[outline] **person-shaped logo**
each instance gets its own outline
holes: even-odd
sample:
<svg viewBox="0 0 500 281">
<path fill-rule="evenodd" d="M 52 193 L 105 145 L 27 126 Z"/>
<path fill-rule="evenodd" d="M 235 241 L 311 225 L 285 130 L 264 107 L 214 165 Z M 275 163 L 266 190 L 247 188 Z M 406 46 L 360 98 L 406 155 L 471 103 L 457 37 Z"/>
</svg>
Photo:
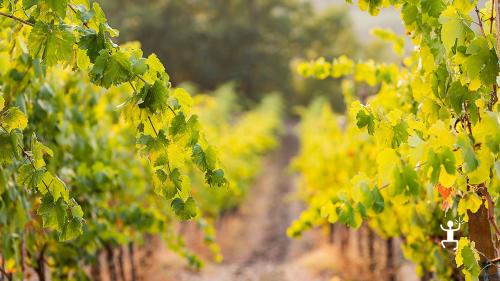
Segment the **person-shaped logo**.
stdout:
<svg viewBox="0 0 500 281">
<path fill-rule="evenodd" d="M 450 220 L 448 220 L 447 225 L 448 228 L 444 228 L 442 225 L 440 225 L 441 229 L 447 233 L 447 236 L 446 240 L 442 240 L 441 243 L 442 247 L 445 248 L 447 243 L 451 243 L 455 244 L 455 246 L 453 250 L 456 250 L 458 246 L 458 239 L 457 241 L 454 237 L 454 232 L 455 232 L 459 230 L 461 225 L 460 221 L 458 222 L 458 226 L 457 228 L 453 228 L 454 223 Z"/>
</svg>

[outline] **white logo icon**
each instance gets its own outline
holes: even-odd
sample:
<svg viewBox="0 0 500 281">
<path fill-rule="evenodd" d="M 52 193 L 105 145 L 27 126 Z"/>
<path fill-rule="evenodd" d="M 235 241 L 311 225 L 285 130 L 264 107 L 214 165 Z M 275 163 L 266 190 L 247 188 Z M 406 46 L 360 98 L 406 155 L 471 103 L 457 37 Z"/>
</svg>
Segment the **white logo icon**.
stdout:
<svg viewBox="0 0 500 281">
<path fill-rule="evenodd" d="M 447 237 L 446 240 L 442 240 L 441 243 L 442 247 L 445 248 L 446 248 L 445 244 L 448 243 L 454 243 L 455 245 L 454 250 L 456 250 L 458 246 L 458 240 L 455 240 L 454 237 L 454 232 L 459 230 L 461 225 L 460 221 L 458 222 L 458 226 L 455 230 L 453 227 L 454 223 L 452 222 L 454 221 L 448 220 L 447 224 L 448 228 L 445 228 L 441 225 L 440 224 L 441 229 L 447 233 Z"/>
</svg>

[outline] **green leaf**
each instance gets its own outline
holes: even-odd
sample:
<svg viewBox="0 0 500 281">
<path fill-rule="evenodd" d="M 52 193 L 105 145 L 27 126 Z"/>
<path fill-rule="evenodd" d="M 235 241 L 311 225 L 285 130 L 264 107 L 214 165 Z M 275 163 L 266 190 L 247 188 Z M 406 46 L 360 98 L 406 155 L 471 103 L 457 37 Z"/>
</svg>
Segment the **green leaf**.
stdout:
<svg viewBox="0 0 500 281">
<path fill-rule="evenodd" d="M 25 0 L 21 1 L 23 2 L 23 7 L 26 11 L 27 10 L 34 6 L 38 4 L 39 0 Z"/>
<path fill-rule="evenodd" d="M 22 165 L 18 170 L 17 179 L 16 177 L 16 182 L 18 185 L 25 186 L 31 188 L 36 188 L 40 183 L 42 178 L 45 173 L 45 169 L 40 169 L 38 170 L 34 169 L 30 163 L 29 163 Z"/>
<path fill-rule="evenodd" d="M 395 148 L 399 147 L 402 143 L 406 143 L 408 138 L 408 126 L 406 122 L 402 121 L 394 126 L 393 127 L 393 132 L 392 147 Z"/>
<path fill-rule="evenodd" d="M 171 205 L 176 215 L 182 220 L 188 220 L 196 216 L 198 212 L 198 209 L 194 200 L 191 196 L 185 202 L 181 199 L 180 198 L 176 198 L 172 201 Z"/>
<path fill-rule="evenodd" d="M 155 173 L 158 178 L 159 178 L 161 182 L 165 182 L 168 178 L 168 174 L 162 169 L 157 169 Z"/>
<path fill-rule="evenodd" d="M 357 122 L 357 127 L 361 129 L 362 128 L 366 126 L 370 135 L 373 135 L 374 133 L 375 124 L 374 121 L 374 116 L 370 113 L 366 114 L 368 113 L 363 109 L 359 111 L 356 116 Z"/>
<path fill-rule="evenodd" d="M 463 64 L 463 68 L 470 80 L 478 78 L 485 84 L 491 84 L 495 83 L 497 75 L 499 71 L 498 60 L 495 50 L 489 48 L 487 40 L 485 37 L 476 37 L 471 43 L 468 47 L 466 53 L 470 55 L 465 60 Z"/>
<path fill-rule="evenodd" d="M 456 170 L 455 163 L 455 157 L 453 153 L 450 149 L 447 149 L 443 151 L 440 156 L 441 162 L 443 165 L 447 173 L 451 175 L 455 174 Z"/>
<path fill-rule="evenodd" d="M 137 144 L 140 144 L 146 146 L 153 146 L 153 145 L 155 142 L 155 138 L 153 136 L 145 134 L 141 134 L 137 139 Z"/>
<path fill-rule="evenodd" d="M 74 219 L 75 218 L 82 219 L 83 217 L 83 211 L 80 205 L 73 199 L 72 198 L 70 202 L 71 208 L 70 206 L 71 213 Z"/>
<path fill-rule="evenodd" d="M 77 14 L 80 20 L 85 23 L 89 22 L 93 16 L 93 12 L 87 9 L 84 4 L 79 4 L 75 5 L 73 4 L 74 9 L 77 11 Z"/>
<path fill-rule="evenodd" d="M 360 214 L 353 209 L 351 205 L 343 203 L 340 207 L 339 218 L 340 222 L 344 224 L 349 227 L 355 228 L 355 229 L 359 227 L 360 226 L 362 222 L 362 218 Z"/>
<path fill-rule="evenodd" d="M 391 187 L 390 192 L 393 196 L 401 194 L 403 192 L 408 195 L 418 196 L 420 192 L 420 185 L 418 181 L 418 176 L 416 172 L 413 168 L 409 166 L 405 166 L 402 171 L 396 169 L 394 172 L 394 183 Z"/>
<path fill-rule="evenodd" d="M 466 247 L 461 250 L 461 254 L 463 259 L 464 268 L 468 271 L 474 276 L 478 276 L 480 271 L 480 268 L 477 261 L 474 256 L 474 254 L 471 248 L 470 247 Z"/>
<path fill-rule="evenodd" d="M 422 12 L 427 14 L 433 17 L 439 17 L 442 12 L 446 7 L 445 3 L 441 0 L 422 0 L 421 2 Z"/>
<path fill-rule="evenodd" d="M 403 171 L 407 187 L 408 187 L 407 192 L 409 194 L 414 196 L 418 196 L 420 191 L 420 185 L 418 180 L 418 176 L 416 172 L 413 168 L 409 166 L 405 166 L 404 171 Z"/>
<path fill-rule="evenodd" d="M 357 210 L 361 216 L 363 220 L 368 218 L 367 212 L 365 207 L 362 203 L 358 203 L 357 206 Z"/>
<path fill-rule="evenodd" d="M 67 217 L 66 209 L 64 205 L 63 200 L 55 200 L 50 194 L 46 194 L 42 199 L 41 203 L 37 211 L 37 212 L 42 218 L 42 223 L 43 227 L 53 229 L 58 231 L 62 230 L 66 221 L 66 215 Z"/>
<path fill-rule="evenodd" d="M 463 107 L 464 102 L 472 103 L 479 97 L 475 92 L 471 92 L 458 81 L 451 82 L 451 84 L 446 93 L 446 100 L 448 104 L 455 112 L 455 113 L 459 114 L 463 111 L 462 105 Z"/>
<path fill-rule="evenodd" d="M 0 163 L 4 165 L 12 163 L 14 159 L 14 155 L 17 154 L 15 149 L 18 142 L 15 140 L 13 140 L 12 135 L 0 135 Z M 3 188 L 1 187 L 0 187 L 1 190 Z M 1 171 L 0 174 L 2 173 Z"/>
<path fill-rule="evenodd" d="M 181 190 L 182 188 L 182 182 L 180 170 L 178 168 L 174 168 L 171 172 L 170 174 L 170 178 L 172 182 L 177 190 Z"/>
<path fill-rule="evenodd" d="M 193 163 L 197 165 L 200 169 L 200 170 L 205 171 L 208 169 L 206 160 L 205 153 L 202 148 L 199 144 L 193 145 L 191 158 L 192 159 Z"/>
<path fill-rule="evenodd" d="M 399 169 L 395 169 L 393 172 L 394 181 L 392 185 L 389 186 L 389 193 L 391 196 L 395 196 L 400 194 L 404 192 L 406 185 L 405 179 L 404 176 Z"/>
<path fill-rule="evenodd" d="M 175 136 L 185 131 L 187 125 L 184 114 L 181 112 L 179 112 L 172 120 L 169 130 L 169 134 L 172 136 Z"/>
<path fill-rule="evenodd" d="M 26 128 L 28 123 L 27 117 L 26 116 L 19 108 L 15 107 L 10 107 L 3 115 L 1 121 L 2 126 L 6 129 L 8 133 L 11 133 L 13 129 L 18 129 L 22 130 Z"/>
<path fill-rule="evenodd" d="M 354 197 L 361 197 L 360 200 L 361 198 L 360 202 L 364 205 L 363 206 L 367 208 L 371 208 L 374 202 L 374 199 L 369 187 L 367 183 L 363 182 L 362 181 L 359 185 L 359 195 L 354 195 Z"/>
<path fill-rule="evenodd" d="M 53 157 L 53 152 L 52 150 L 41 143 L 37 141 L 33 141 L 32 148 L 33 159 L 34 165 L 36 169 L 39 169 L 45 166 L 44 156 L 47 155 L 51 157 Z"/>
<path fill-rule="evenodd" d="M 451 4 L 441 15 L 439 18 L 439 22 L 442 24 L 441 33 L 441 39 L 444 46 L 448 52 L 451 51 L 452 47 L 456 45 L 460 46 L 464 45 L 465 41 L 474 34 L 470 28 L 465 21 L 455 9 Z"/>
<path fill-rule="evenodd" d="M 384 210 L 385 204 L 384 199 L 377 186 L 375 186 L 372 190 L 371 192 L 373 200 L 372 210 L 376 213 L 380 213 Z"/>
<path fill-rule="evenodd" d="M 166 165 L 169 163 L 168 154 L 164 153 L 164 154 L 159 155 L 157 159 L 156 159 L 154 163 L 154 167 L 156 167 Z"/>
<path fill-rule="evenodd" d="M 469 242 L 467 238 L 461 237 L 458 243 L 458 248 L 456 252 L 455 260 L 458 268 L 459 267 L 463 266 L 462 270 L 467 280 L 476 280 L 479 275 L 481 271 L 480 267 L 478 262 L 480 259 L 479 255 L 475 249 L 474 242 Z"/>
<path fill-rule="evenodd" d="M 402 17 L 406 25 L 410 25 L 416 21 L 419 14 L 418 8 L 415 6 L 411 4 L 405 3 L 402 8 Z"/>
<path fill-rule="evenodd" d="M 99 56 L 97 57 L 94 65 L 90 73 L 90 75 L 92 82 L 103 87 L 108 88 L 114 85 L 118 85 L 131 79 L 132 75 L 131 63 L 123 52 L 117 51 L 112 54 L 109 53 L 109 51 L 104 49 L 99 52 Z"/>
<path fill-rule="evenodd" d="M 158 137 L 154 137 L 150 135 L 142 134 L 138 137 L 137 142 L 137 144 L 139 144 L 146 147 L 142 148 L 147 152 L 151 152 L 153 151 L 162 153 L 158 157 L 157 161 L 161 161 L 155 164 L 157 167 L 162 161 L 166 161 L 164 163 L 165 165 L 168 161 L 166 154 L 161 152 L 169 143 L 164 134 L 163 130 L 158 131 Z"/>
<path fill-rule="evenodd" d="M 441 170 L 441 161 L 439 155 L 437 154 L 431 149 L 428 154 L 428 164 L 427 166 L 432 169 L 431 175 L 430 176 L 430 180 L 432 184 L 436 184 L 438 182 Z"/>
<path fill-rule="evenodd" d="M 209 145 L 205 151 L 205 157 L 207 168 L 207 169 L 212 170 L 216 169 L 217 153 L 214 147 L 210 145 Z"/>
<path fill-rule="evenodd" d="M 69 198 L 69 191 L 63 181 L 56 176 L 53 175 L 49 172 L 45 172 L 40 180 L 37 185 L 38 190 L 43 194 L 49 193 L 53 196 L 54 200 L 57 200 L 62 197 L 64 201 L 68 202 Z"/>
<path fill-rule="evenodd" d="M 196 115 L 192 115 L 188 120 L 186 125 L 186 129 L 189 135 L 189 140 L 188 144 L 190 145 L 194 145 L 198 142 L 200 134 L 200 124 Z"/>
<path fill-rule="evenodd" d="M 155 192 L 163 197 L 168 200 L 174 198 L 177 193 L 181 188 L 181 184 L 180 173 L 176 167 L 170 176 L 171 181 L 166 181 L 170 177 L 164 169 L 156 169 L 155 176 L 159 179 L 160 183 L 158 186 L 155 186 Z"/>
<path fill-rule="evenodd" d="M 59 240 L 61 241 L 65 241 L 72 240 L 76 238 L 83 233 L 81 220 L 77 218 L 72 218 L 65 224 L 63 229 L 59 236 Z"/>
<path fill-rule="evenodd" d="M 153 113 L 164 110 L 166 109 L 168 105 L 167 100 L 168 102 L 168 89 L 161 80 L 156 80 L 153 86 L 146 85 L 142 89 L 140 95 L 142 96 L 143 102 L 139 104 L 139 108 L 146 108 Z"/>
<path fill-rule="evenodd" d="M 59 61 L 66 62 L 71 60 L 73 55 L 73 46 L 75 42 L 75 37 L 66 25 L 49 25 L 39 21 L 34 26 L 29 35 L 28 44 L 30 54 L 35 58 L 41 56 L 43 64 L 50 66 L 57 64 Z"/>
<path fill-rule="evenodd" d="M 99 55 L 101 51 L 107 49 L 108 45 L 110 45 L 104 30 L 104 26 L 100 24 L 98 33 L 91 29 L 87 29 L 83 30 L 83 34 L 80 38 L 78 44 L 81 49 L 86 50 L 91 62 L 94 63 Z"/>
<path fill-rule="evenodd" d="M 464 170 L 468 173 L 473 171 L 476 170 L 479 165 L 479 161 L 476 155 L 472 146 L 471 141 L 467 136 L 463 134 L 459 136 L 457 143 L 461 150 L 462 154 L 462 158 L 464 162 Z"/>
<path fill-rule="evenodd" d="M 106 17 L 102 9 L 98 3 L 97 2 L 93 2 L 92 5 L 92 9 L 94 14 L 94 18 L 93 18 L 97 23 L 98 25 L 105 24 L 107 21 Z"/>
<path fill-rule="evenodd" d="M 178 192 L 178 188 L 173 184 L 170 184 L 166 183 L 162 188 L 161 195 L 167 200 L 169 200 L 175 197 L 175 196 Z"/>
<path fill-rule="evenodd" d="M 228 182 L 225 178 L 223 169 L 218 169 L 214 171 L 212 171 L 208 170 L 205 175 L 206 180 L 208 184 L 212 187 L 220 187 L 224 186 L 229 183 Z"/>
<path fill-rule="evenodd" d="M 146 59 L 144 58 L 139 58 L 141 59 L 133 60 L 132 65 L 132 69 L 135 75 L 143 75 L 147 72 L 148 68 L 148 66 L 146 63 Z"/>
<path fill-rule="evenodd" d="M 59 17 L 63 18 L 65 17 L 68 4 L 68 0 L 40 0 L 44 2 L 45 2 L 50 9 L 56 13 Z"/>
</svg>

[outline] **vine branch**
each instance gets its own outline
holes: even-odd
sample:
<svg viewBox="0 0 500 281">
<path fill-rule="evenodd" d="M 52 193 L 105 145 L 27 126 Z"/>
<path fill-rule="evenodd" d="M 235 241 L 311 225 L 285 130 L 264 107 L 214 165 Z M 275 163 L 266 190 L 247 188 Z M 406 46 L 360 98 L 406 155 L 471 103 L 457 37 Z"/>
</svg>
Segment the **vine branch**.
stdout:
<svg viewBox="0 0 500 281">
<path fill-rule="evenodd" d="M 500 30 L 500 19 L 498 15 L 500 14 L 500 9 L 499 5 L 498 0 L 492 0 L 491 3 L 492 8 L 491 6 L 492 11 L 490 21 L 490 33 L 492 33 L 493 29 L 493 24 L 494 12 L 495 8 L 497 9 L 496 18 L 495 20 L 497 25 L 496 35 L 497 37 L 497 44 L 496 48 L 497 52 L 497 56 L 500 57 L 500 38 L 499 34 Z M 491 112 L 492 111 L 494 106 L 498 100 L 497 91 L 497 86 L 496 82 L 494 82 L 493 89 L 490 95 L 490 100 L 488 103 L 488 108 Z"/>
<path fill-rule="evenodd" d="M 0 12 L 0 16 L 6 17 L 17 21 L 26 25 L 33 26 L 34 26 L 34 24 L 20 18 L 13 15 L 7 14 L 3 12 Z"/>
<path fill-rule="evenodd" d="M 480 13 L 480 12 L 477 5 L 475 6 L 475 10 L 478 20 L 478 24 L 483 35 L 486 36 L 483 25 L 482 20 Z"/>
<path fill-rule="evenodd" d="M 78 15 L 78 11 L 70 4 L 68 4 L 69 8 L 77 15 Z M 88 23 L 82 20 L 83 25 L 87 28 L 91 28 L 88 26 Z"/>
<path fill-rule="evenodd" d="M 158 134 L 155 127 L 154 126 L 152 121 L 149 115 L 148 118 L 148 119 L 153 130 L 157 138 L 158 136 Z"/>
</svg>

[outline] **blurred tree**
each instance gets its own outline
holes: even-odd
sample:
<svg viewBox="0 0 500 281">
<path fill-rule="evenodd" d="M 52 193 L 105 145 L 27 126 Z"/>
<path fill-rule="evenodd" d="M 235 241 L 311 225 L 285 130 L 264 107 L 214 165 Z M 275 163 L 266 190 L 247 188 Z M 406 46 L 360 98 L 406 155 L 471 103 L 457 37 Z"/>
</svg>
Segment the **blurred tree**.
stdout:
<svg viewBox="0 0 500 281">
<path fill-rule="evenodd" d="M 141 42 L 145 51 L 157 53 L 166 65 L 174 83 L 189 81 L 194 83 L 202 90 L 210 90 L 227 81 L 236 81 L 239 91 L 252 100 L 256 100 L 265 92 L 278 91 L 288 96 L 288 101 L 305 102 L 313 95 L 328 95 L 336 99 L 342 96 L 331 92 L 339 91 L 338 82 L 332 80 L 324 81 L 307 81 L 307 86 L 296 87 L 290 64 L 293 58 L 315 58 L 319 55 L 333 57 L 343 53 L 355 58 L 358 45 L 352 30 L 352 24 L 345 9 L 334 8 L 317 15 L 309 1 L 289 0 L 140 0 L 110 1 L 101 1 L 111 20 L 111 24 L 122 30 L 121 40 L 137 40 Z M 297 91 L 306 91 L 297 95 Z"/>
</svg>

